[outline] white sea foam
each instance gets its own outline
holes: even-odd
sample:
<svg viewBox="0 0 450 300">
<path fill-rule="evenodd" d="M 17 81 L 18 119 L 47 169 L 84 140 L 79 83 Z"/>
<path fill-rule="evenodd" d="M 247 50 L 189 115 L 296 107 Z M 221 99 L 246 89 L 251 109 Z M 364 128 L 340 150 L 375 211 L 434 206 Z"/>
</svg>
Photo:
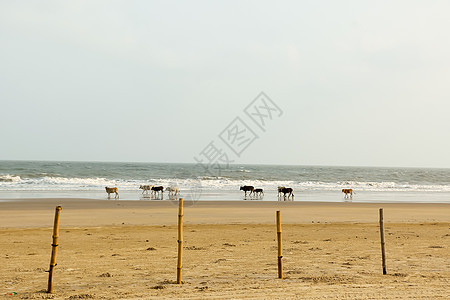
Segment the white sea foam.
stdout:
<svg viewBox="0 0 450 300">
<path fill-rule="evenodd" d="M 6 174 L 4 175 L 0 175 L 0 182 L 20 182 L 21 179 L 20 176 Z"/>
</svg>

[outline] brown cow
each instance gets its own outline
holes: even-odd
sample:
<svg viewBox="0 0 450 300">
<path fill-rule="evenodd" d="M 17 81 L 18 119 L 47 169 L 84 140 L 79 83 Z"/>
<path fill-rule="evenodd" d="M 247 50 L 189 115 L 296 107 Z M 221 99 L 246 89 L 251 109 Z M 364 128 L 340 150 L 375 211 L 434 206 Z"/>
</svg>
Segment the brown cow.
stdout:
<svg viewBox="0 0 450 300">
<path fill-rule="evenodd" d="M 113 193 L 115 193 L 115 198 L 119 198 L 118 188 L 116 187 L 111 188 L 107 187 L 105 187 L 106 191 L 108 194 L 108 198 L 110 198 L 110 194 Z"/>
<path fill-rule="evenodd" d="M 285 187 L 283 186 L 278 186 L 278 197 L 281 197 L 282 191 Z"/>
<path fill-rule="evenodd" d="M 345 195 L 344 198 L 350 198 L 348 197 L 352 198 L 353 192 L 353 190 L 351 189 L 342 189 L 342 191 Z"/>
</svg>

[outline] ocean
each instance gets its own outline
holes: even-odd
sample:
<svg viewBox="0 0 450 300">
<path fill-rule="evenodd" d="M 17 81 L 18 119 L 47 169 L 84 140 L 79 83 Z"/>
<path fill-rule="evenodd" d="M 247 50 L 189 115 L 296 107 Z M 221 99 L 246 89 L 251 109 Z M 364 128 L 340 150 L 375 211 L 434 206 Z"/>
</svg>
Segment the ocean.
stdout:
<svg viewBox="0 0 450 300">
<path fill-rule="evenodd" d="M 120 200 L 165 200 L 167 196 L 150 197 L 142 194 L 139 185 L 146 184 L 169 186 L 179 186 L 182 197 L 188 200 L 234 200 L 285 201 L 277 197 L 277 186 L 284 186 L 294 188 L 294 201 L 316 201 L 389 202 L 434 203 L 450 203 L 450 169 L 404 168 L 307 166 L 265 165 L 249 165 L 239 164 L 215 166 L 209 166 L 202 164 L 168 163 L 100 162 L 32 161 L 0 161 L 0 200 L 4 201 L 23 198 L 37 198 L 50 197 L 106 199 L 105 186 L 119 188 Z M 238 189 L 243 185 L 249 185 L 264 189 L 264 197 L 244 197 L 244 193 Z M 352 199 L 344 199 L 342 192 L 343 188 L 351 188 L 356 192 Z"/>
</svg>

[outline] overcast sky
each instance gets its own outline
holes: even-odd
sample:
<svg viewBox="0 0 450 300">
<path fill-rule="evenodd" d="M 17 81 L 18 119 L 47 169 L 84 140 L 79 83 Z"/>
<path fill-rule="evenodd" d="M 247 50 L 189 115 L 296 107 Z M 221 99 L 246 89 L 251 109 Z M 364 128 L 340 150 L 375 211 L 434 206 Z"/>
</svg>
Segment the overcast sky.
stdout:
<svg viewBox="0 0 450 300">
<path fill-rule="evenodd" d="M 450 167 L 450 19 L 450 1 L 127 1 L 17 1 L 1 0 L 0 5 L 0 160 L 138 161 L 147 162 L 190 162 L 214 148 L 237 163 L 408 167 Z M 237 116 L 258 137 L 238 155 L 219 137 Z M 264 131 L 243 111 L 263 91 L 281 111 L 266 117 Z"/>
</svg>

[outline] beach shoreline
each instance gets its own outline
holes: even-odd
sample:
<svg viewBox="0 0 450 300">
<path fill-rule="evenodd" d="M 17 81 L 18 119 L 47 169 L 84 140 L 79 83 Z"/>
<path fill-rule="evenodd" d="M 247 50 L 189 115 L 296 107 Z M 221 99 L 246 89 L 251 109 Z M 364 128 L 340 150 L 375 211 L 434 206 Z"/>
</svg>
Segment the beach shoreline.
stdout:
<svg viewBox="0 0 450 300">
<path fill-rule="evenodd" d="M 253 201 L 185 201 L 185 222 L 193 224 L 243 224 L 250 223 L 269 224 L 273 222 L 276 209 L 283 212 L 283 222 L 292 224 L 325 223 L 377 223 L 378 208 L 384 208 L 385 214 L 385 222 L 407 223 L 434 222 L 450 222 L 450 204 L 440 203 L 368 203 L 334 202 L 266 201 Z M 43 227 L 52 224 L 52 216 L 57 205 L 62 206 L 61 224 L 68 226 L 101 226 L 122 224 L 135 225 L 172 225 L 177 223 L 177 200 L 151 201 L 80 199 L 63 198 L 48 198 L 44 199 L 17 199 L 0 202 L 0 209 L 3 213 L 0 223 L 0 228 L 37 227 Z"/>
<path fill-rule="evenodd" d="M 450 192 L 446 191 L 435 192 L 417 191 L 361 191 L 357 190 L 351 199 L 346 199 L 341 190 L 327 191 L 314 191 L 294 190 L 294 202 L 327 202 L 340 203 L 344 202 L 365 203 L 450 203 Z M 284 201 L 278 195 L 276 190 L 264 190 L 264 197 L 244 197 L 244 194 L 237 186 L 235 190 L 197 190 L 193 191 L 189 190 L 181 190 L 181 194 L 177 197 L 182 197 L 186 200 L 191 201 L 256 201 L 271 202 Z M 0 202 L 9 201 L 15 201 L 23 199 L 61 199 L 70 198 L 100 200 L 104 200 L 109 201 L 104 189 L 95 191 L 0 191 Z M 123 190 L 119 188 L 120 201 L 156 201 L 161 199 L 160 195 L 153 197 L 149 194 L 142 194 L 141 190 Z M 163 196 L 164 201 L 170 200 L 166 191 Z"/>
<path fill-rule="evenodd" d="M 448 281 L 450 271 L 448 263 L 450 204 L 354 203 L 242 201 L 186 201 L 184 213 L 183 285 L 176 284 L 177 234 L 178 201 L 148 201 L 76 199 L 52 199 L 22 199 L 0 203 L 0 252 L 4 270 L 0 275 L 0 295 L 15 293 L 19 299 L 243 299 L 249 298 L 274 299 L 321 299 L 325 298 L 378 299 L 414 298 L 419 299 L 445 299 L 448 295 Z M 54 282 L 54 294 L 45 293 L 47 282 L 53 221 L 57 204 L 62 206 L 57 263 Z M 284 279 L 277 279 L 277 259 L 275 214 L 278 209 L 282 213 Z M 378 218 L 379 208 L 384 208 L 388 274 L 382 276 Z"/>
</svg>

